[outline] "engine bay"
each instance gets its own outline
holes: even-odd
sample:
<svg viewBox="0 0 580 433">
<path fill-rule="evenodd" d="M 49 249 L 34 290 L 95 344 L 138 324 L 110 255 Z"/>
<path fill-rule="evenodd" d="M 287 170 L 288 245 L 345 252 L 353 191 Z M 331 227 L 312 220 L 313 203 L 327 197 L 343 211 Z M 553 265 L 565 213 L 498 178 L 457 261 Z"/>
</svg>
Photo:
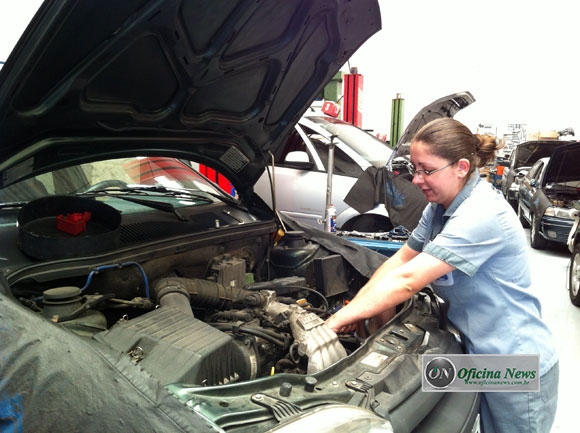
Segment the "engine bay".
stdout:
<svg viewBox="0 0 580 433">
<path fill-rule="evenodd" d="M 351 298 L 364 280 L 342 257 L 307 239 L 302 231 L 289 231 L 274 245 L 269 234 L 246 237 L 241 229 L 234 234 L 230 233 L 223 242 L 182 251 L 176 247 L 172 255 L 161 255 L 158 251 L 143 249 L 130 260 L 89 267 L 85 264 L 53 263 L 48 272 L 31 271 L 27 277 L 12 285 L 12 292 L 23 305 L 93 344 L 103 344 L 125 355 L 163 383 L 186 383 L 200 385 L 218 385 L 249 380 L 278 373 L 314 374 L 335 363 L 360 346 L 362 339 L 355 336 L 338 337 L 324 325 L 324 320 Z"/>
<path fill-rule="evenodd" d="M 135 244 L 95 256 L 38 261 L 12 251 L 15 265 L 2 268 L 4 282 L 20 311 L 18 316 L 41 334 L 52 336 L 41 343 L 32 329 L 12 344 L 31 348 L 33 367 L 19 359 L 16 363 L 24 371 L 43 371 L 48 381 L 54 377 L 54 357 L 61 358 L 67 372 L 83 358 L 80 368 L 85 375 L 92 358 L 100 367 L 93 372 L 100 378 L 137 386 L 124 386 L 124 395 L 130 399 L 148 381 L 156 383 L 166 393 L 224 430 L 265 432 L 289 418 L 330 403 L 370 409 L 400 432 L 419 424 L 436 405 L 468 405 L 459 410 L 476 414 L 478 405 L 477 393 L 466 396 L 421 392 L 421 353 L 462 353 L 460 342 L 446 318 L 444 306 L 431 291 L 421 292 L 399 307 L 393 319 L 365 338 L 356 333 L 337 336 L 323 321 L 351 299 L 385 257 L 331 234 L 297 225 L 280 236 L 273 221 L 258 221 Z M 36 384 L 39 375 L 28 378 Z M 44 354 L 51 360 L 43 365 Z M 40 352 L 34 344 L 44 344 Z"/>
</svg>

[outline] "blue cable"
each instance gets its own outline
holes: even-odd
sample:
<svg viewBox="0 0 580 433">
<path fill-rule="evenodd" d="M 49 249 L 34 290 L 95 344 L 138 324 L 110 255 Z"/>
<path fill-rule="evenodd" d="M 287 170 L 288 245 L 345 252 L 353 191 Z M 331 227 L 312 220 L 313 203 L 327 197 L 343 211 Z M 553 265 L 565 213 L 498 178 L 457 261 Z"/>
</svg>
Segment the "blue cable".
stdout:
<svg viewBox="0 0 580 433">
<path fill-rule="evenodd" d="M 139 264 L 135 262 L 125 262 L 125 263 L 110 265 L 105 265 L 98 267 L 94 269 L 90 272 L 85 285 L 80 289 L 82 293 L 90 284 L 94 275 L 102 270 L 115 269 L 113 268 L 120 269 L 126 266 L 133 265 L 137 266 L 141 274 L 144 281 L 145 289 L 145 294 L 146 298 L 150 299 L 150 291 L 149 286 L 148 279 L 143 268 Z M 32 301 L 39 301 L 43 299 L 43 296 L 38 296 L 40 297 L 33 298 Z"/>
<path fill-rule="evenodd" d="M 126 266 L 132 265 L 137 266 L 142 276 L 144 282 L 145 288 L 145 294 L 146 298 L 150 299 L 150 291 L 149 286 L 148 279 L 143 268 L 139 264 L 135 262 L 125 262 L 125 263 L 110 265 L 106 265 L 100 266 L 96 268 L 90 272 L 85 285 L 81 288 L 81 292 L 84 292 L 85 289 L 87 289 L 91 282 L 94 275 L 99 272 L 104 270 L 113 269 L 120 269 Z"/>
</svg>

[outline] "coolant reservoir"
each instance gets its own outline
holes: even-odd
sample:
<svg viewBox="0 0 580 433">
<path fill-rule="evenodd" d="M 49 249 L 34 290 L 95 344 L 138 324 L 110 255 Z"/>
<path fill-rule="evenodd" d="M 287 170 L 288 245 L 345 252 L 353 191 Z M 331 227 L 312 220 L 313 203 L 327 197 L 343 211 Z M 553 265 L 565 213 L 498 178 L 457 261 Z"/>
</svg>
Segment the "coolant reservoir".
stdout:
<svg viewBox="0 0 580 433">
<path fill-rule="evenodd" d="M 71 314 L 81 306 L 81 300 L 82 300 L 80 287 L 66 286 L 47 290 L 43 292 L 43 303 L 44 305 L 43 316 L 57 322 L 59 317 L 65 317 Z"/>
<path fill-rule="evenodd" d="M 307 265 L 319 250 L 319 245 L 307 241 L 303 231 L 288 231 L 277 245 L 272 248 L 270 255 L 270 262 L 278 277 L 297 276 L 303 276 Z"/>
<path fill-rule="evenodd" d="M 44 307 L 42 315 L 52 321 L 60 324 L 80 336 L 89 337 L 97 333 L 107 329 L 107 325 L 105 315 L 99 311 L 91 310 L 84 311 L 67 320 L 62 320 L 79 309 L 82 305 L 82 292 L 78 287 L 70 286 L 64 286 L 47 290 L 43 292 L 43 301 Z"/>
</svg>

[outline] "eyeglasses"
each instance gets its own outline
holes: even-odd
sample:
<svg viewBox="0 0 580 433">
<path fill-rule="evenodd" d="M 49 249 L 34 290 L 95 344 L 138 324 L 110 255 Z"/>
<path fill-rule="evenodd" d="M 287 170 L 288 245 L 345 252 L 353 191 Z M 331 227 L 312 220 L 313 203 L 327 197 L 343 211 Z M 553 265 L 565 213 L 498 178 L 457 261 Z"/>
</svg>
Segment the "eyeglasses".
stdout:
<svg viewBox="0 0 580 433">
<path fill-rule="evenodd" d="M 442 170 L 455 164 L 455 162 L 452 162 L 440 168 L 432 170 L 416 169 L 414 165 L 412 163 L 410 166 L 410 173 L 414 176 L 415 174 L 421 177 L 422 178 L 425 176 L 429 176 L 437 172 Z"/>
</svg>

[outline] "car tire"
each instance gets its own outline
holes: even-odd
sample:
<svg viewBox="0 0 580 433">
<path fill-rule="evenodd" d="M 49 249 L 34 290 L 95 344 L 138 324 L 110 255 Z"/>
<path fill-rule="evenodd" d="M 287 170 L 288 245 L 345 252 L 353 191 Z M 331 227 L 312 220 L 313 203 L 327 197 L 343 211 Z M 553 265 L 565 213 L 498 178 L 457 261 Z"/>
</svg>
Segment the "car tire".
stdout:
<svg viewBox="0 0 580 433">
<path fill-rule="evenodd" d="M 519 220 L 521 224 L 524 228 L 528 228 L 530 226 L 523 213 L 523 211 L 518 201 L 517 206 L 517 213 Z"/>
<path fill-rule="evenodd" d="M 540 231 L 540 221 L 537 220 L 534 214 L 532 214 L 530 228 L 530 241 L 532 248 L 537 249 L 545 249 L 547 244 L 547 240 L 541 236 Z"/>
<path fill-rule="evenodd" d="M 575 247 L 571 260 L 569 272 L 569 294 L 571 302 L 576 306 L 580 306 L 580 244 Z"/>
</svg>

